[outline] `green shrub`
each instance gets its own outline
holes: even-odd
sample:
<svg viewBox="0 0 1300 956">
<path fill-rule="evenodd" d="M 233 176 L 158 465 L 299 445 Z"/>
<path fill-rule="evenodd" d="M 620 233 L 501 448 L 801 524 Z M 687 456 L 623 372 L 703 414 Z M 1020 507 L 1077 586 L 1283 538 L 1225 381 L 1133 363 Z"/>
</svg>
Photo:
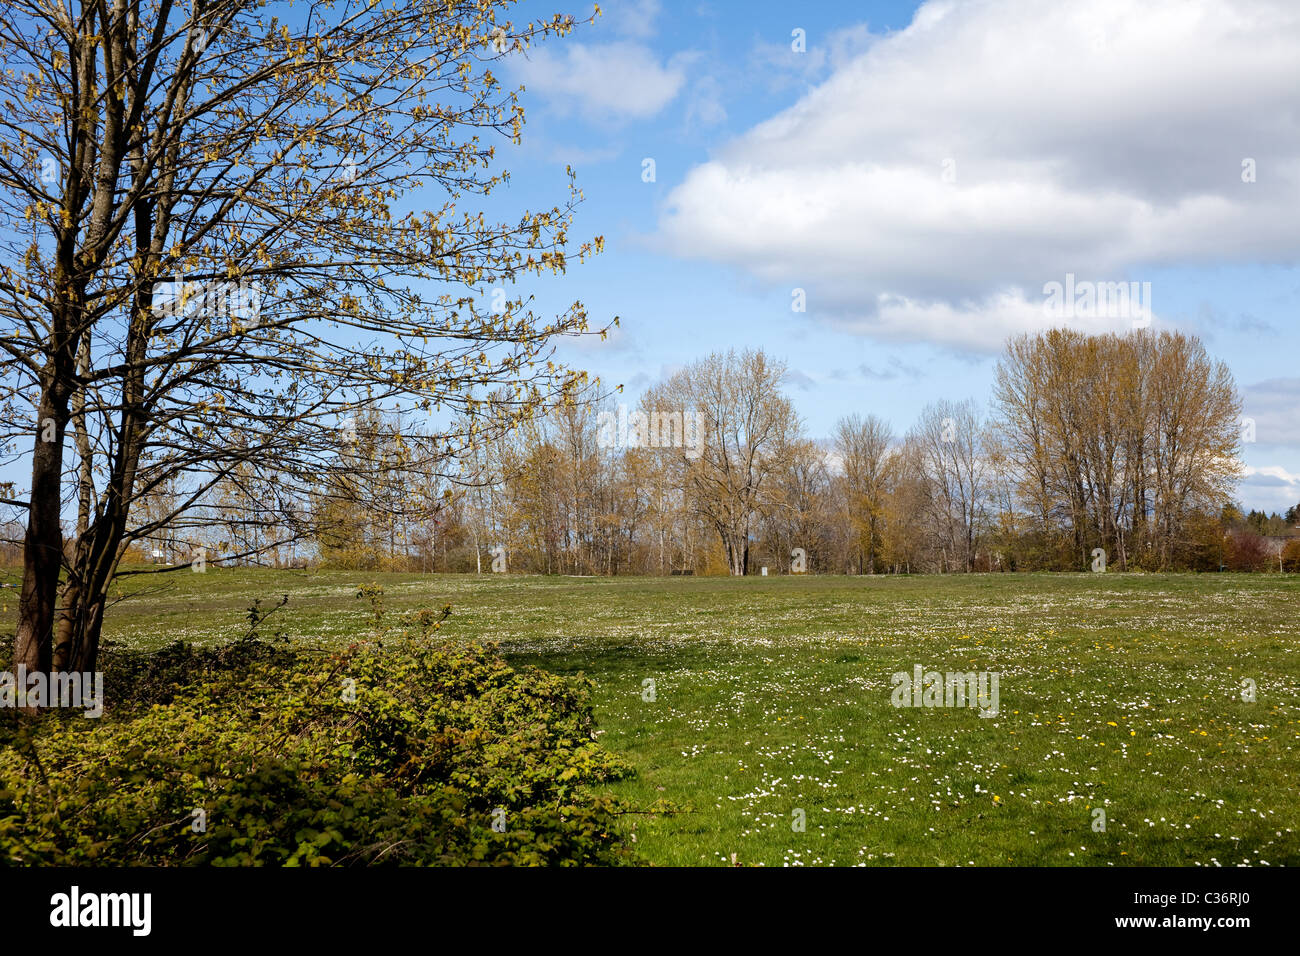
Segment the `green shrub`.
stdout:
<svg viewBox="0 0 1300 956">
<path fill-rule="evenodd" d="M 621 807 L 596 788 L 627 773 L 629 768 L 596 744 L 586 682 L 507 664 L 489 647 L 434 641 L 432 615 L 415 616 L 408 631 L 330 657 L 295 655 L 252 638 L 213 652 L 177 645 L 155 655 L 106 654 L 108 710 L 100 721 L 59 713 L 7 719 L 0 743 L 0 863 L 22 865 L 616 864 L 632 860 L 616 826 Z"/>
</svg>

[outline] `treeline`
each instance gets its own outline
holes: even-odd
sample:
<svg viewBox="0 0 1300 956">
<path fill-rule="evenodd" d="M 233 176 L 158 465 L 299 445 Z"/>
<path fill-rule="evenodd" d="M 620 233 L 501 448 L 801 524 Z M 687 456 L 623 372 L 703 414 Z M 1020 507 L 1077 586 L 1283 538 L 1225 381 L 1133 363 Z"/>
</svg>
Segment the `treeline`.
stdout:
<svg viewBox="0 0 1300 956">
<path fill-rule="evenodd" d="M 1300 570 L 1300 544 L 1291 539 L 1300 514 L 1243 516 L 1235 503 L 1242 406 L 1230 373 L 1191 335 L 1146 330 L 1099 336 L 1058 330 L 1012 339 L 1000 360 L 989 402 L 938 400 L 902 434 L 874 414 L 842 418 L 830 440 L 812 441 L 782 388 L 785 367 L 761 351 L 710 355 L 649 390 L 635 406 L 575 404 L 556 408 L 471 449 L 458 473 L 411 484 L 408 468 L 375 466 L 388 458 L 400 463 L 410 442 L 397 422 L 373 418 L 350 452 L 358 462 L 356 487 L 321 496 L 314 512 L 318 562 L 330 566 L 571 574 L 696 574 L 941 572 L 1114 569 L 1175 570 Z M 436 504 L 436 519 L 404 522 L 403 503 Z"/>
</svg>

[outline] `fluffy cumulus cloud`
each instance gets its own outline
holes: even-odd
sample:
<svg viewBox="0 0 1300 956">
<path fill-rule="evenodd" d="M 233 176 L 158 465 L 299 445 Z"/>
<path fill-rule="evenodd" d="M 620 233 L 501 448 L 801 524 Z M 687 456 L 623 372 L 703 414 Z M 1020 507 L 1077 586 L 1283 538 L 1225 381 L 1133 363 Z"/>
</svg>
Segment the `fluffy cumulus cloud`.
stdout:
<svg viewBox="0 0 1300 956">
<path fill-rule="evenodd" d="M 1300 54 L 1300 5 L 1290 0 L 1083 0 L 1068 4 L 1014 0 L 935 1 L 922 6 L 907 29 L 875 38 L 793 106 L 731 142 L 672 191 L 660 222 L 660 239 L 678 254 L 733 264 L 772 284 L 806 289 L 809 310 L 881 339 L 933 342 L 975 352 L 998 349 L 1005 335 L 1054 323 L 1044 308 L 1044 285 L 1073 274 L 1082 282 L 1141 281 L 1144 270 L 1170 265 L 1244 261 L 1293 262 L 1300 253 L 1300 220 L 1293 214 L 1300 183 L 1300 103 L 1294 91 Z M 1082 321 L 1085 329 L 1122 328 L 1133 323 L 1123 314 Z M 1146 303 L 1160 313 L 1159 285 Z"/>
<path fill-rule="evenodd" d="M 540 93 L 552 107 L 562 114 L 577 112 L 594 121 L 644 119 L 655 115 L 676 98 L 686 82 L 686 57 L 679 56 L 662 61 L 644 44 L 625 39 L 607 43 L 591 44 L 569 42 L 549 48 L 543 47 L 517 57 L 511 62 L 515 77 L 530 90 Z"/>
</svg>

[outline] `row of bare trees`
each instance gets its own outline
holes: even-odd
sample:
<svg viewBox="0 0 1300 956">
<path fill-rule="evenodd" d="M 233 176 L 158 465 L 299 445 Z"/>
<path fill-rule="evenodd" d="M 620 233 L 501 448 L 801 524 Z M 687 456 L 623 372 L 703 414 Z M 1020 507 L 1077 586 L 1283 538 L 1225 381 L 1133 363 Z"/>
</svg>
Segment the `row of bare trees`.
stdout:
<svg viewBox="0 0 1300 956">
<path fill-rule="evenodd" d="M 1212 360 L 1196 338 L 1172 333 L 1090 336 L 1060 329 L 1036 338 L 1023 337 L 1011 342 L 999 368 L 995 395 L 1002 452 L 1017 481 L 1016 494 L 1029 514 L 1040 548 L 1049 553 L 1069 552 L 1080 559 L 1096 546 L 1117 557 L 1122 568 L 1132 560 L 1143 566 L 1167 567 L 1183 559 L 1196 515 L 1218 514 L 1231 499 L 1238 473 L 1241 403 L 1226 365 Z"/>
<path fill-rule="evenodd" d="M 1114 568 L 1217 567 L 1237 473 L 1240 403 L 1228 369 L 1210 359 L 1198 339 L 1169 331 L 1096 336 L 1058 330 L 1011 340 L 1002 356 L 987 413 L 976 400 L 934 402 L 900 435 L 876 414 L 853 414 L 839 421 L 829 441 L 810 440 L 782 387 L 785 366 L 760 351 L 709 355 L 644 394 L 636 407 L 568 405 L 475 447 L 457 480 L 439 487 L 444 506 L 437 531 L 442 552 L 400 557 L 403 566 L 482 571 L 485 552 L 505 553 L 508 570 L 548 573 L 753 573 L 760 568 L 861 573 L 1011 569 L 1088 569 L 1101 548 Z"/>
<path fill-rule="evenodd" d="M 270 510 L 259 504 L 271 490 L 238 470 L 179 521 L 159 523 L 157 536 L 214 554 L 254 554 L 259 562 L 282 563 L 282 555 L 265 547 L 292 535 L 274 519 L 282 510 L 296 515 L 307 537 L 290 556 L 332 567 L 585 574 L 754 573 L 758 570 L 866 573 L 1089 568 L 1099 547 L 1115 568 L 1250 567 L 1238 538 L 1250 532 L 1231 505 L 1240 404 L 1227 369 L 1209 359 L 1199 341 L 1181 334 L 1145 332 L 1097 337 L 1056 330 L 1008 342 L 987 414 L 975 400 L 933 402 L 900 434 L 876 414 L 850 414 L 821 442 L 808 438 L 782 385 L 786 368 L 761 351 L 709 355 L 644 394 L 634 407 L 570 401 L 467 442 L 452 469 L 416 416 L 363 410 L 336 437 L 335 459 L 292 506 Z M 141 520 L 175 510 L 171 497 L 142 499 Z M 462 420 L 450 432 L 473 428 Z"/>
</svg>

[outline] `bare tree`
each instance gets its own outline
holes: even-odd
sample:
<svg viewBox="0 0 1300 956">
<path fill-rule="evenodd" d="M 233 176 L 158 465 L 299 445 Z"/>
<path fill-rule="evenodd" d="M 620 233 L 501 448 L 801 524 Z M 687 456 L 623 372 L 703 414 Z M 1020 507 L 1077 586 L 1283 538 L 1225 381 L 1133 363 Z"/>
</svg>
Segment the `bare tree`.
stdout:
<svg viewBox="0 0 1300 956">
<path fill-rule="evenodd" d="M 769 506 L 770 478 L 779 468 L 781 451 L 788 448 L 800 429 L 798 419 L 788 398 L 780 390 L 785 364 L 773 362 L 761 351 L 746 351 L 742 353 L 713 354 L 684 368 L 656 391 L 650 405 L 668 413 L 698 414 L 702 432 L 698 456 L 687 454 L 688 448 L 679 449 L 679 458 L 686 472 L 691 506 L 716 530 L 724 548 L 731 575 L 745 575 L 748 569 L 751 532 L 760 513 Z"/>
<path fill-rule="evenodd" d="M 875 573 L 882 538 L 884 503 L 893 434 L 887 423 L 872 414 L 864 417 L 855 414 L 838 421 L 835 433 L 835 449 L 841 463 L 846 510 L 845 521 L 856 547 L 857 557 L 856 565 L 864 573 Z"/>
<path fill-rule="evenodd" d="M 979 538 L 985 527 L 990 480 L 990 469 L 983 426 L 977 407 L 972 400 L 960 403 L 944 400 L 925 407 L 908 440 L 916 449 L 915 461 L 920 470 L 927 515 L 934 542 L 940 553 L 941 569 L 974 570 Z"/>
<path fill-rule="evenodd" d="M 1040 522 L 1045 538 L 1067 535 L 1074 565 L 1086 567 L 1091 548 L 1102 547 L 1126 568 L 1133 556 L 1163 568 L 1174 563 L 1184 542 L 1184 526 L 1194 511 L 1216 515 L 1229 500 L 1236 477 L 1240 400 L 1227 367 L 1210 359 L 1199 341 L 1180 333 L 1137 331 L 1125 336 L 1088 336 L 1071 330 L 1054 330 L 1043 335 L 1012 340 L 999 366 L 994 400 L 999 412 L 1000 442 L 1022 498 Z"/>
</svg>

